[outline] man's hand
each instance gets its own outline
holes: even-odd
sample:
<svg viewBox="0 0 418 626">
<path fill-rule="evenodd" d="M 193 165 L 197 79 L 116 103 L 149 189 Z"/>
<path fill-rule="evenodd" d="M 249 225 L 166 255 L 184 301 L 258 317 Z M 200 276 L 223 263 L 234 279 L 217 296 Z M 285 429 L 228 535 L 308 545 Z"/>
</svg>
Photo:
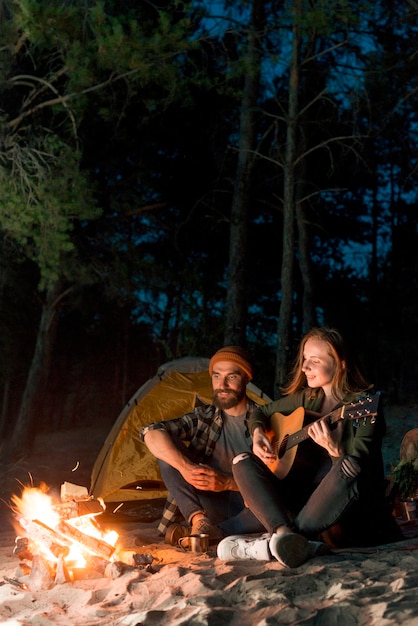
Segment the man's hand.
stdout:
<svg viewBox="0 0 418 626">
<path fill-rule="evenodd" d="M 267 465 L 276 461 L 276 455 L 269 439 L 263 429 L 259 427 L 254 429 L 253 436 L 253 453 L 257 456 Z"/>
<path fill-rule="evenodd" d="M 343 420 L 341 420 L 337 423 L 336 427 L 331 430 L 326 419 L 322 419 L 311 424 L 308 430 L 308 434 L 317 444 L 326 449 L 330 456 L 335 457 L 342 456 L 343 452 L 340 445 L 342 436 Z"/>
<path fill-rule="evenodd" d="M 201 464 L 195 466 L 186 474 L 182 471 L 183 477 L 193 486 L 197 489 L 206 491 L 219 492 L 227 490 L 236 491 L 238 490 L 237 486 L 232 476 L 231 477 L 215 470 L 207 465 Z"/>
<path fill-rule="evenodd" d="M 185 480 L 198 490 L 214 491 L 218 492 L 227 490 L 238 491 L 238 488 L 232 476 L 229 476 L 215 470 L 206 465 L 193 463 L 175 446 L 170 436 L 166 431 L 159 429 L 155 429 L 147 432 L 144 438 L 145 443 L 153 455 L 164 461 L 179 471 Z"/>
</svg>

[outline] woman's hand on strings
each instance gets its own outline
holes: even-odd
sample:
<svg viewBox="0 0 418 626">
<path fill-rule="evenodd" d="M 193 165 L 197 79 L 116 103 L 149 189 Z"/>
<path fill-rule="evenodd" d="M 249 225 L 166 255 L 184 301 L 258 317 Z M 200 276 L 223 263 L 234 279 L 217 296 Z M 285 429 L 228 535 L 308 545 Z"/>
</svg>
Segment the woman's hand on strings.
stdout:
<svg viewBox="0 0 418 626">
<path fill-rule="evenodd" d="M 326 449 L 331 456 L 338 457 L 342 455 L 341 442 L 343 426 L 343 420 L 339 421 L 336 427 L 331 430 L 329 426 L 326 418 L 324 418 L 311 424 L 308 430 L 309 435 L 317 444 Z"/>
</svg>

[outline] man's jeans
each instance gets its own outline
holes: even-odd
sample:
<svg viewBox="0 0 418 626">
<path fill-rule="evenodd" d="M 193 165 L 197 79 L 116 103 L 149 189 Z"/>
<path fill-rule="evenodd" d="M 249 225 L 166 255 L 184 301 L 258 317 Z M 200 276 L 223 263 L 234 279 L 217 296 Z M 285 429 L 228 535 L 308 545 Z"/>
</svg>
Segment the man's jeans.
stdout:
<svg viewBox="0 0 418 626">
<path fill-rule="evenodd" d="M 233 475 L 243 497 L 248 506 L 270 534 L 278 527 L 282 525 L 287 525 L 310 538 L 314 538 L 321 532 L 337 522 L 344 513 L 358 498 L 357 477 L 360 471 L 360 467 L 355 457 L 345 456 L 338 460 L 313 491 L 306 501 L 302 503 L 298 510 L 289 511 L 289 500 L 292 496 L 291 491 L 295 489 L 294 483 L 290 488 L 285 479 L 280 481 L 258 457 L 250 453 L 242 453 L 233 459 Z"/>
<path fill-rule="evenodd" d="M 161 475 L 169 493 L 175 500 L 185 520 L 189 523 L 193 514 L 204 511 L 211 523 L 218 526 L 224 535 L 264 532 L 263 526 L 245 505 L 239 492 L 233 491 L 212 492 L 198 490 L 184 480 L 183 476 L 178 471 L 168 464 L 159 460 Z"/>
</svg>

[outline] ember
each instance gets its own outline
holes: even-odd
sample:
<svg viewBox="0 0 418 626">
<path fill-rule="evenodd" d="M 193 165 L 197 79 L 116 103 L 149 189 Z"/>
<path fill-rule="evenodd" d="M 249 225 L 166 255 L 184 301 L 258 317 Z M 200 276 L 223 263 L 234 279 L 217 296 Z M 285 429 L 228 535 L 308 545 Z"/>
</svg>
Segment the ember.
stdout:
<svg viewBox="0 0 418 626">
<path fill-rule="evenodd" d="M 14 552 L 20 560 L 20 567 L 23 574 L 29 573 L 30 588 L 50 588 L 52 585 L 80 578 L 83 571 L 83 578 L 88 578 L 102 576 L 107 566 L 116 560 L 115 552 L 118 535 L 115 531 L 104 531 L 95 517 L 105 511 L 101 502 L 90 498 L 85 488 L 65 482 L 61 488 L 60 502 L 54 502 L 52 497 L 48 495 L 46 487 L 38 488 L 24 488 L 21 497 L 13 496 L 12 501 L 16 521 L 24 532 L 24 537 L 20 536 L 16 538 Z"/>
</svg>

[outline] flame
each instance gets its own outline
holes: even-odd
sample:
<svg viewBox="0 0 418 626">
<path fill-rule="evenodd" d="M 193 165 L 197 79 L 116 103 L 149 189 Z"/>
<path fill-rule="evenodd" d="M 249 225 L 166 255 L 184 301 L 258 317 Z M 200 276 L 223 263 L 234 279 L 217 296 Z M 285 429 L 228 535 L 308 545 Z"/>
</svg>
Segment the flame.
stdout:
<svg viewBox="0 0 418 626">
<path fill-rule="evenodd" d="M 117 532 L 112 530 L 108 531 L 98 528 L 93 516 L 84 515 L 86 516 L 71 519 L 73 520 L 68 520 L 70 524 L 77 528 L 84 533 L 91 536 L 104 541 L 110 545 L 115 546 L 119 536 Z"/>
<path fill-rule="evenodd" d="M 12 502 L 17 513 L 23 518 L 27 520 L 39 520 L 52 528 L 56 527 L 60 519 L 59 513 L 54 509 L 53 500 L 45 491 L 47 487 L 43 486 L 42 488 L 37 488 L 33 487 L 24 489 L 21 498 L 16 495 L 12 496 Z"/>
<path fill-rule="evenodd" d="M 22 528 L 26 531 L 32 522 L 40 522 L 59 534 L 60 532 L 58 528 L 61 518 L 52 497 L 46 493 L 47 488 L 44 484 L 41 488 L 25 487 L 21 496 L 12 496 L 13 509 L 17 520 Z M 85 515 L 66 520 L 71 525 L 86 535 L 99 539 L 113 547 L 115 546 L 120 535 L 115 531 L 106 531 L 100 528 L 93 515 Z M 65 562 L 72 567 L 82 568 L 86 566 L 86 553 L 88 549 L 75 541 L 68 540 L 69 553 L 65 557 Z M 36 550 L 54 562 L 58 559 L 51 551 L 48 546 L 43 545 L 36 533 L 29 533 L 30 542 L 36 545 Z"/>
</svg>

